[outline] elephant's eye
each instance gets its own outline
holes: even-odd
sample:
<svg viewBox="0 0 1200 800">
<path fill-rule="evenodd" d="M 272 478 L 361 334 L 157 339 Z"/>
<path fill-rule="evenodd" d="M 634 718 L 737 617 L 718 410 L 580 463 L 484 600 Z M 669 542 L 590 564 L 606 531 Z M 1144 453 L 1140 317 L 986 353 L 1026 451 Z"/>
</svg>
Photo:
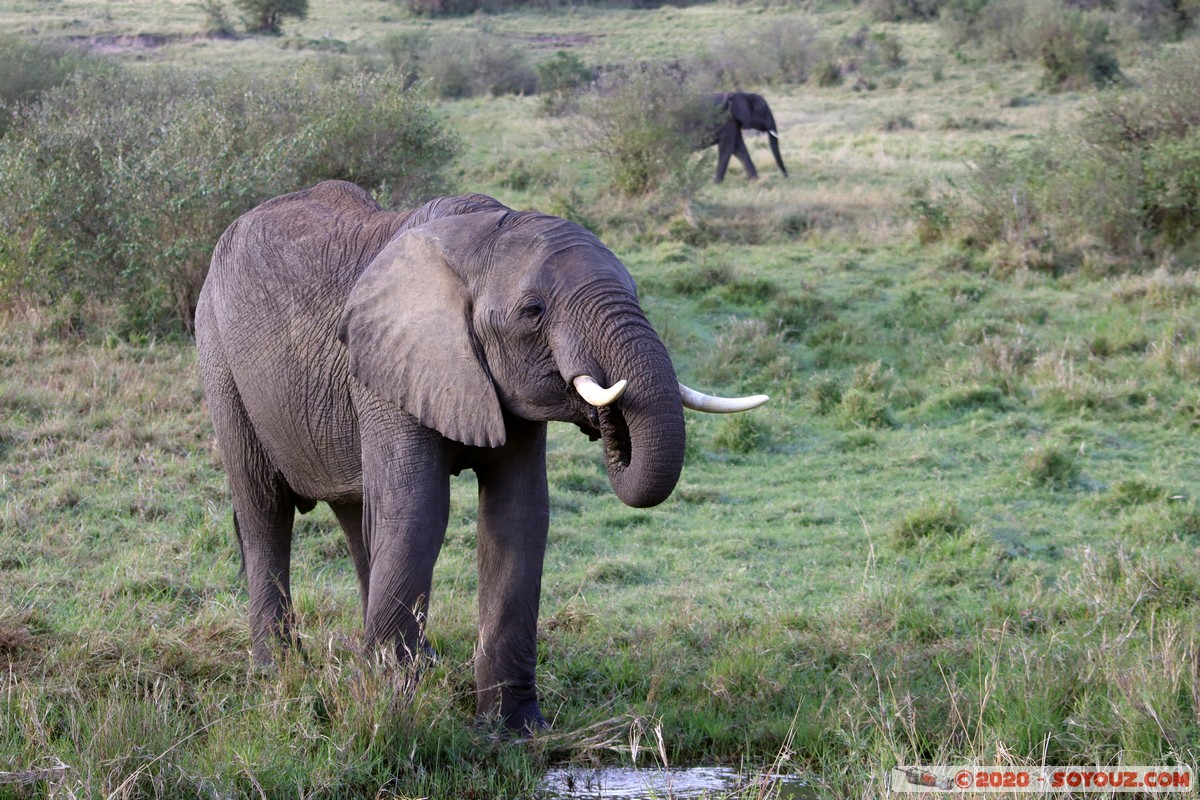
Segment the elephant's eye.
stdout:
<svg viewBox="0 0 1200 800">
<path fill-rule="evenodd" d="M 545 305 L 541 300 L 535 299 L 528 299 L 521 307 L 519 313 L 520 317 L 525 320 L 534 321 L 538 320 L 544 315 L 546 310 Z"/>
</svg>

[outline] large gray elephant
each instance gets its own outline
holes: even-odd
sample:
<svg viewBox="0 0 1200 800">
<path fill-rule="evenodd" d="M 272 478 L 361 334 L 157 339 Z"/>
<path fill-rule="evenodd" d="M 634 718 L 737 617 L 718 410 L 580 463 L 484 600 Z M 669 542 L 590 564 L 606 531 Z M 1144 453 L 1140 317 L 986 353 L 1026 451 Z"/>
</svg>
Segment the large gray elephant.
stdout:
<svg viewBox="0 0 1200 800">
<path fill-rule="evenodd" d="M 765 99 L 757 94 L 742 92 L 714 94 L 713 101 L 725 112 L 725 116 L 707 145 L 718 145 L 718 161 L 715 182 L 722 183 L 731 156 L 736 156 L 744 167 L 749 179 L 757 179 L 757 172 L 751 159 L 742 134 L 743 129 L 759 130 L 768 133 L 770 147 L 776 163 L 784 177 L 788 174 L 781 157 L 777 127 L 770 108 Z"/>
<path fill-rule="evenodd" d="M 358 576 L 368 644 L 394 644 L 402 660 L 427 647 L 423 632 L 434 566 L 448 523 L 449 477 L 470 468 L 478 475 L 479 642 L 474 665 L 480 714 L 496 709 L 512 728 L 544 726 L 535 688 L 536 628 L 549 510 L 545 457 L 547 420 L 569 421 L 602 442 L 610 482 L 620 500 L 634 507 L 653 506 L 670 496 L 684 458 L 683 405 L 721 411 L 752 407 L 765 396 L 729 402 L 694 394 L 678 383 L 668 354 L 638 305 L 634 281 L 616 256 L 589 232 L 568 221 L 537 213 L 513 211 L 484 195 L 440 198 L 408 213 L 385 212 L 355 185 L 330 182 L 265 202 L 233 223 L 218 242 L 197 308 L 196 335 L 203 383 L 233 497 L 234 523 L 248 580 L 254 658 L 269 663 L 278 642 L 293 639 L 288 569 L 294 511 L 307 512 L 319 501 L 328 502 L 344 531 Z"/>
</svg>

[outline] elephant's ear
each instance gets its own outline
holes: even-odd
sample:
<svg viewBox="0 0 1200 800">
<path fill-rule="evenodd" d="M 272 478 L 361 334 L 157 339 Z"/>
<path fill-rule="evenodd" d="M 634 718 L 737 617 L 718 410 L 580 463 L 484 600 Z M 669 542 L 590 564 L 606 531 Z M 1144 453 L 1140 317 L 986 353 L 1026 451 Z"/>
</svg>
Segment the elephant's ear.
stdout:
<svg viewBox="0 0 1200 800">
<path fill-rule="evenodd" d="M 393 240 L 366 268 L 351 291 L 339 325 L 338 337 L 348 349 L 350 373 L 369 389 L 413 415 L 422 424 L 451 439 L 471 446 L 496 447 L 505 443 L 506 432 L 499 400 L 475 341 L 471 319 L 472 302 L 467 286 L 446 261 L 445 250 L 437 236 L 417 228 Z"/>
<path fill-rule="evenodd" d="M 739 123 L 743 128 L 751 125 L 753 121 L 753 115 L 750 101 L 747 94 L 741 92 L 729 93 L 727 104 L 729 111 L 731 117 Z"/>
</svg>

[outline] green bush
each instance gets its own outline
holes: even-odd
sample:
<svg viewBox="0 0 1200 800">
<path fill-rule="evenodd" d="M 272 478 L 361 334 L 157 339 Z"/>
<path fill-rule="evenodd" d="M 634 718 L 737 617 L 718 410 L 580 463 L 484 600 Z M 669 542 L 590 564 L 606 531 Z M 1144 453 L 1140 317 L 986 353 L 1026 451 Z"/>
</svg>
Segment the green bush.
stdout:
<svg viewBox="0 0 1200 800">
<path fill-rule="evenodd" d="M 385 56 L 402 76 L 406 87 L 420 81 L 435 97 L 458 98 L 483 95 L 532 94 L 538 89 L 538 75 L 530 65 L 525 51 L 498 36 L 478 32 L 435 36 L 419 29 L 390 33 L 380 44 Z"/>
<path fill-rule="evenodd" d="M 975 0 L 960 0 L 946 5 L 941 16 L 948 36 L 955 44 L 978 43 L 992 58 L 1036 61 L 1044 67 L 1042 86 L 1051 90 L 1083 88 L 1092 85 L 1103 85 L 1121 77 L 1118 60 L 1110 39 L 1110 22 L 1115 15 L 1098 10 L 1082 10 L 1093 6 L 1062 0 L 994 0 L 990 2 Z"/>
<path fill-rule="evenodd" d="M 708 179 L 707 168 L 691 158 L 693 152 L 706 146 L 723 113 L 697 79 L 673 65 L 643 64 L 606 75 L 580 97 L 575 129 L 585 150 L 598 156 L 613 188 L 629 197 L 657 192 L 681 198 L 691 197 Z"/>
<path fill-rule="evenodd" d="M 35 100 L 41 93 L 64 82 L 71 74 L 81 69 L 105 69 L 105 62 L 73 51 L 53 48 L 37 43 L 26 41 L 11 35 L 0 35 L 0 136 L 4 135 L 11 122 L 11 116 L 6 109 Z"/>
<path fill-rule="evenodd" d="M 877 392 L 856 388 L 850 388 L 842 396 L 838 406 L 836 416 L 843 427 L 850 429 L 862 428 L 873 429 L 892 428 L 896 422 L 890 407 L 885 397 Z"/>
<path fill-rule="evenodd" d="M 197 4 L 205 19 L 205 23 L 202 30 L 203 35 L 215 38 L 231 38 L 236 37 L 236 31 L 233 24 L 229 19 L 222 0 L 201 0 Z"/>
<path fill-rule="evenodd" d="M 976 155 L 970 175 L 955 188 L 934 199 L 937 206 L 958 207 L 953 219 L 966 243 L 991 248 L 998 264 L 1055 269 L 1095 257 L 1119 269 L 1146 267 L 1172 253 L 1186 253 L 1200 245 L 1200 44 L 1192 43 L 1152 63 L 1139 83 L 1097 95 L 1079 122 L 1066 130 L 1053 130 L 1028 146 L 986 149 Z M 919 222 L 930 209 L 918 204 L 912 209 Z"/>
<path fill-rule="evenodd" d="M 863 4 L 876 19 L 887 22 L 899 21 L 928 20 L 936 18 L 939 14 L 942 6 L 947 4 L 942 0 L 866 0 Z"/>
<path fill-rule="evenodd" d="M 1109 27 L 1100 17 L 1072 8 L 1057 7 L 1053 4 L 1033 3 L 1025 21 L 1026 39 L 1043 67 L 1043 87 L 1052 90 L 1064 88 L 1077 89 L 1093 85 L 1104 85 L 1121 77 L 1117 56 L 1109 43 Z"/>
<path fill-rule="evenodd" d="M 926 182 L 911 187 L 904 193 L 908 201 L 907 208 L 908 215 L 915 223 L 918 240 L 923 244 L 929 244 L 944 238 L 953 226 L 956 208 L 952 191 L 938 192 Z"/>
<path fill-rule="evenodd" d="M 822 35 L 816 23 L 803 15 L 773 19 L 754 27 L 732 29 L 716 37 L 710 44 L 703 60 L 705 72 L 713 76 L 718 85 L 730 87 L 780 83 L 805 83 L 812 77 L 818 65 L 833 58 L 834 44 Z"/>
<path fill-rule="evenodd" d="M 1177 40 L 1200 19 L 1200 0 L 1122 0 L 1116 4 L 1118 11 L 1114 25 L 1131 30 L 1133 34 L 1132 38 L 1141 41 Z"/>
<path fill-rule="evenodd" d="M 792 84 L 812 82 L 822 86 L 838 85 L 848 75 L 859 75 L 865 85 L 872 85 L 872 79 L 903 65 L 900 42 L 896 37 L 864 26 L 839 40 L 823 33 L 816 23 L 803 15 L 773 19 L 755 27 L 739 28 L 723 33 L 712 41 L 701 61 L 703 71 L 724 87 L 770 84 Z"/>
<path fill-rule="evenodd" d="M 484 0 L 402 0 L 402 5 L 414 16 L 429 17 L 462 16 L 484 10 Z"/>
<path fill-rule="evenodd" d="M 439 96 L 451 98 L 485 95 L 532 94 L 537 90 L 537 76 L 530 64 L 525 50 L 502 37 L 484 33 L 465 33 L 434 38 L 424 56 L 420 76 Z"/>
<path fill-rule="evenodd" d="M 304 73 L 270 82 L 157 71 L 153 75 L 116 72 L 76 76 L 21 113 L 9 135 L 0 141 L 0 215 L 0 303 L 41 305 L 70 295 L 118 305 L 127 331 L 154 331 L 189 325 L 214 243 L 234 218 L 262 200 L 330 178 L 350 180 L 375 191 L 382 200 L 396 205 L 418 202 L 440 189 L 443 172 L 457 147 L 424 104 L 404 91 L 395 75 L 359 76 L 329 84 Z"/>
<path fill-rule="evenodd" d="M 551 116 L 560 116 L 570 112 L 574 107 L 574 102 L 580 90 L 595 80 L 597 76 L 596 70 L 588 67 L 577 54 L 559 50 L 554 56 L 541 62 L 537 67 L 538 89 L 542 96 L 542 108 L 545 113 Z"/>
<path fill-rule="evenodd" d="M 233 0 L 235 5 L 243 12 L 243 19 L 248 31 L 269 34 L 279 34 L 282 29 L 282 21 L 284 17 L 291 17 L 302 20 L 307 17 L 308 7 L 308 0 Z"/>
</svg>

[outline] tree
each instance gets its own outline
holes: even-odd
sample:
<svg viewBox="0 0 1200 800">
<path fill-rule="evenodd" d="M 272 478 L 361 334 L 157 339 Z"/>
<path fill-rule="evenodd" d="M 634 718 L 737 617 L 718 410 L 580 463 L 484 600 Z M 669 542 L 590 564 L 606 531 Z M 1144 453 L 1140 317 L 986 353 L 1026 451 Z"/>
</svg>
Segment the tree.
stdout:
<svg viewBox="0 0 1200 800">
<path fill-rule="evenodd" d="M 236 6 L 242 10 L 248 31 L 271 34 L 281 34 L 281 22 L 283 17 L 294 17 L 301 20 L 306 19 L 308 8 L 308 0 L 234 0 Z"/>
</svg>

